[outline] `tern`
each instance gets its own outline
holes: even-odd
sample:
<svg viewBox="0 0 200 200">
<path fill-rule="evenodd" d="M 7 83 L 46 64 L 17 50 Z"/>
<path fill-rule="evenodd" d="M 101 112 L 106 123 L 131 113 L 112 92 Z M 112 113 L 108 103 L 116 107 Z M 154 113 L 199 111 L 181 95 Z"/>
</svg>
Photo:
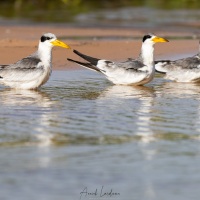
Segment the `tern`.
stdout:
<svg viewBox="0 0 200 200">
<path fill-rule="evenodd" d="M 11 87 L 11 88 L 20 89 L 36 89 L 47 82 L 51 74 L 52 70 L 52 47 L 55 46 L 59 46 L 65 48 L 69 48 L 71 47 L 61 41 L 58 40 L 54 34 L 50 33 L 46 33 L 41 36 L 39 43 L 38 50 L 34 53 L 24 58 L 13 64 L 5 65 L 0 65 L 0 84 Z"/>
<path fill-rule="evenodd" d="M 172 61 L 170 60 L 164 60 L 156 61 L 155 64 L 156 71 L 161 73 L 165 74 L 165 77 L 163 78 L 179 82 L 200 82 L 200 43 L 199 45 L 199 51 L 196 55 L 189 57 L 184 58 Z"/>
<path fill-rule="evenodd" d="M 114 62 L 109 60 L 94 58 L 90 56 L 85 55 L 81 53 L 76 50 L 73 50 L 73 52 L 84 59 L 89 62 L 82 62 L 78 61 L 68 58 L 69 61 L 74 62 L 82 66 L 101 73 L 105 75 L 107 78 L 109 80 L 115 84 L 120 85 L 143 85 L 150 82 L 154 77 L 155 72 L 154 57 L 154 44 L 158 42 L 168 42 L 168 40 L 160 37 L 158 37 L 152 34 L 148 34 L 143 37 L 141 52 L 138 58 L 136 59 L 129 58 L 129 59 L 123 62 Z"/>
</svg>

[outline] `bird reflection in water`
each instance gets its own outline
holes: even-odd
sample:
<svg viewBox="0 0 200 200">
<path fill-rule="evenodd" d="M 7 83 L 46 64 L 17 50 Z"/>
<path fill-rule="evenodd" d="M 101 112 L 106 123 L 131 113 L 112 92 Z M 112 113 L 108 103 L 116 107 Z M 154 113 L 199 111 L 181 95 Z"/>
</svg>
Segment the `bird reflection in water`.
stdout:
<svg viewBox="0 0 200 200">
<path fill-rule="evenodd" d="M 39 145 L 43 146 L 51 144 L 51 140 L 53 136 L 50 131 L 51 120 L 56 119 L 54 112 L 52 112 L 52 107 L 54 103 L 50 98 L 48 94 L 44 92 L 33 90 L 21 90 L 9 89 L 0 90 L 0 108 L 2 113 L 4 117 L 3 120 L 4 124 L 3 128 L 7 130 L 2 130 L 2 135 L 5 132 L 9 132 L 9 134 L 13 136 L 14 140 L 18 139 L 18 141 L 24 141 L 29 144 L 33 144 L 37 143 Z"/>
</svg>

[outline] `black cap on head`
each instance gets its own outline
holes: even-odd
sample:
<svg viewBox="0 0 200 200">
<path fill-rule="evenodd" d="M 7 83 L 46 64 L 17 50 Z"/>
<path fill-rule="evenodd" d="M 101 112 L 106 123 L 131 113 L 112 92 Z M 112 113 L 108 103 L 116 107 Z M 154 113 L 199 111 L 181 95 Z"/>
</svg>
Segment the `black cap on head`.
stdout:
<svg viewBox="0 0 200 200">
<path fill-rule="evenodd" d="M 53 39 L 51 37 L 45 36 L 43 35 L 41 38 L 41 42 L 45 42 L 47 40 Z"/>
<path fill-rule="evenodd" d="M 153 36 L 151 35 L 147 34 L 149 35 L 145 35 L 143 38 L 143 42 L 147 39 L 151 38 Z"/>
</svg>

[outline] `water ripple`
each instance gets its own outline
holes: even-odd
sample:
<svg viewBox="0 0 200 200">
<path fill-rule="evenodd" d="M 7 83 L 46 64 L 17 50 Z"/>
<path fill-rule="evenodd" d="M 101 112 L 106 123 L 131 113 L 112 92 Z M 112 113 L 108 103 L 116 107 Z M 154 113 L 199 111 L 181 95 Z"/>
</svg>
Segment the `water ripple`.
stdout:
<svg viewBox="0 0 200 200">
<path fill-rule="evenodd" d="M 0 125 L 0 146 L 9 145 L 17 145 L 21 144 L 28 145 L 38 144 L 42 145 L 79 144 L 116 144 L 133 141 L 144 141 L 146 142 L 164 140 L 199 139 L 200 130 L 199 115 L 200 117 L 199 100 L 200 85 L 190 84 L 182 84 L 160 81 L 159 78 L 147 86 L 139 87 L 111 85 L 104 77 L 94 73 L 84 70 L 80 71 L 55 72 L 52 80 L 39 91 L 27 91 L 4 89 L 0 89 L 0 107 L 2 115 Z"/>
</svg>

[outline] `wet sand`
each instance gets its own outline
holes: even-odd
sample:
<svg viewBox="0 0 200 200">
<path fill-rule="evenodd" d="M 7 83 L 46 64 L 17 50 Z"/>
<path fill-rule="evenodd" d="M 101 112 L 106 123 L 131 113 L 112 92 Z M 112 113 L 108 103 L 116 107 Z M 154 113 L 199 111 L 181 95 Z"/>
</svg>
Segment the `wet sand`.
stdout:
<svg viewBox="0 0 200 200">
<path fill-rule="evenodd" d="M 6 64 L 13 63 L 20 59 L 29 55 L 37 50 L 38 41 L 42 34 L 46 32 L 52 32 L 61 40 L 70 45 L 72 49 L 76 49 L 81 52 L 98 58 L 102 58 L 110 60 L 119 61 L 124 60 L 129 57 L 137 57 L 140 51 L 141 45 L 141 40 L 144 34 L 148 33 L 148 30 L 122 29 L 111 29 L 107 28 L 103 29 L 93 28 L 74 28 L 52 25 L 46 26 L 36 25 L 32 26 L 1 26 L 0 29 L 1 34 L 0 45 L 0 56 L 1 64 Z M 184 55 L 194 55 L 198 50 L 198 39 L 193 38 L 189 40 L 183 39 L 176 40 L 170 39 L 170 43 L 160 43 L 155 45 L 155 59 L 169 59 L 180 58 Z M 53 52 L 53 70 L 66 69 L 79 69 L 80 67 L 67 61 L 67 57 L 80 60 L 82 60 L 70 50 L 57 47 L 54 47 Z M 188 33 L 180 32 L 165 32 L 157 30 L 153 32 L 158 36 L 167 38 L 176 37 L 186 38 L 187 37 L 192 37 L 192 35 L 188 35 Z"/>
</svg>

